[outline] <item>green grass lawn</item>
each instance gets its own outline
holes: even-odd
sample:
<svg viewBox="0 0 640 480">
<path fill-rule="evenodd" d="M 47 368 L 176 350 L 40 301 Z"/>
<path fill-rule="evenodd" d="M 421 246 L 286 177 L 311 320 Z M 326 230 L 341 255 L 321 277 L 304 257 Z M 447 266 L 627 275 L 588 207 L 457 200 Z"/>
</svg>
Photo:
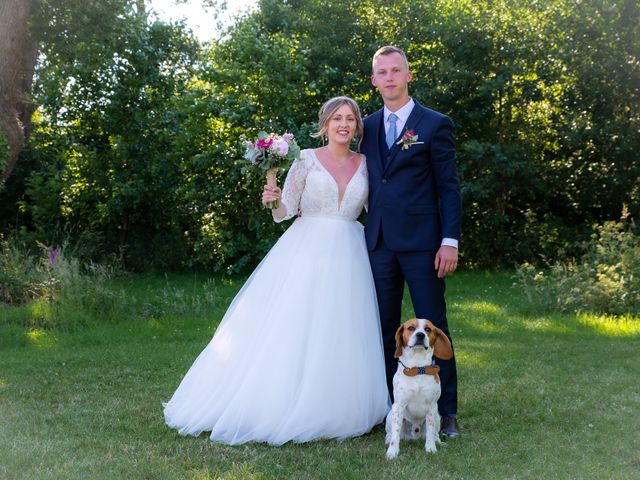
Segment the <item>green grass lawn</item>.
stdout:
<svg viewBox="0 0 640 480">
<path fill-rule="evenodd" d="M 457 351 L 462 436 L 441 446 L 437 454 L 425 454 L 422 442 L 403 442 L 398 460 L 386 461 L 382 430 L 347 441 L 323 441 L 274 447 L 257 443 L 231 447 L 210 442 L 207 436 L 183 437 L 164 425 L 161 402 L 169 399 L 186 370 L 210 338 L 227 305 L 242 283 L 189 277 L 133 277 L 111 280 L 109 284 L 118 293 L 113 301 L 127 303 L 120 320 L 62 330 L 43 330 L 22 326 L 34 312 L 27 307 L 0 307 L 0 479 L 400 479 L 640 479 L 640 319 L 567 315 L 542 315 L 521 305 L 524 294 L 511 286 L 511 273 L 462 273 L 452 276 L 448 283 L 449 321 Z M 405 317 L 412 315 L 408 298 L 405 303 Z"/>
</svg>

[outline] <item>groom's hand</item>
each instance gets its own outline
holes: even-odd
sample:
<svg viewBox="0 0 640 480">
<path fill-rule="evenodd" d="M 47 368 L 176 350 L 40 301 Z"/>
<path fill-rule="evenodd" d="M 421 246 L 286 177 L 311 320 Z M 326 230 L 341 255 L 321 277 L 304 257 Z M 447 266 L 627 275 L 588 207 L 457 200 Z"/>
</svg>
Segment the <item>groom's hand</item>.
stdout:
<svg viewBox="0 0 640 480">
<path fill-rule="evenodd" d="M 455 271 L 457 267 L 458 257 L 458 249 L 452 246 L 442 245 L 435 256 L 435 268 L 438 272 L 437 274 L 438 278 L 444 278 L 446 275 Z"/>
</svg>

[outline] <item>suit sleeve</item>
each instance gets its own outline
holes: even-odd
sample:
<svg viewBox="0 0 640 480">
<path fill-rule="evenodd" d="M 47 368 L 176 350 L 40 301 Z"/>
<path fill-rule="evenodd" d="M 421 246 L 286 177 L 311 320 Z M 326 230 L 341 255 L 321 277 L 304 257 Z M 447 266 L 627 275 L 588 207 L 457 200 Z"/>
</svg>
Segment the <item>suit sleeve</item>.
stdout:
<svg viewBox="0 0 640 480">
<path fill-rule="evenodd" d="M 461 233 L 461 222 L 462 206 L 459 180 L 456 168 L 457 157 L 455 153 L 454 132 L 454 126 L 450 118 L 443 116 L 441 121 L 436 128 L 431 144 L 431 152 L 432 166 L 439 200 L 442 223 L 442 238 L 451 238 L 459 240 Z"/>
</svg>

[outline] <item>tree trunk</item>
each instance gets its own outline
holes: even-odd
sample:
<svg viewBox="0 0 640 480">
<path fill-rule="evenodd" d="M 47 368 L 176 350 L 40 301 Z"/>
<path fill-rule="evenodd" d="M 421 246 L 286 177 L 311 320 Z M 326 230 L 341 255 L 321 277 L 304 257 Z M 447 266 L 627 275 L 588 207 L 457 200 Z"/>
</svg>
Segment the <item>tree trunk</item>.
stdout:
<svg viewBox="0 0 640 480">
<path fill-rule="evenodd" d="M 29 100 L 37 56 L 37 44 L 31 40 L 28 31 L 28 21 L 31 10 L 31 0 L 0 0 L 0 132 L 7 140 L 10 151 L 9 155 L 4 164 L 0 164 L 0 186 L 9 177 L 16 163 L 30 129 L 31 118 L 36 106 Z"/>
</svg>

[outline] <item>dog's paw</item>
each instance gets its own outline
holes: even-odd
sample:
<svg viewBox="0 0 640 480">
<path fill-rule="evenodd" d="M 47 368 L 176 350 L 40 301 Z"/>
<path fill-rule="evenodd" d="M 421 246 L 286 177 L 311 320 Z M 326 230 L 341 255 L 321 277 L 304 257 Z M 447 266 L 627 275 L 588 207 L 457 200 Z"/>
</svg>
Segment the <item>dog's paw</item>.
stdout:
<svg viewBox="0 0 640 480">
<path fill-rule="evenodd" d="M 425 451 L 428 453 L 436 453 L 437 451 L 436 445 L 434 441 L 432 442 L 427 442 L 425 445 Z"/>
<path fill-rule="evenodd" d="M 399 452 L 399 446 L 393 442 L 391 442 L 386 452 L 386 457 L 389 461 L 394 459 L 398 456 Z"/>
</svg>

